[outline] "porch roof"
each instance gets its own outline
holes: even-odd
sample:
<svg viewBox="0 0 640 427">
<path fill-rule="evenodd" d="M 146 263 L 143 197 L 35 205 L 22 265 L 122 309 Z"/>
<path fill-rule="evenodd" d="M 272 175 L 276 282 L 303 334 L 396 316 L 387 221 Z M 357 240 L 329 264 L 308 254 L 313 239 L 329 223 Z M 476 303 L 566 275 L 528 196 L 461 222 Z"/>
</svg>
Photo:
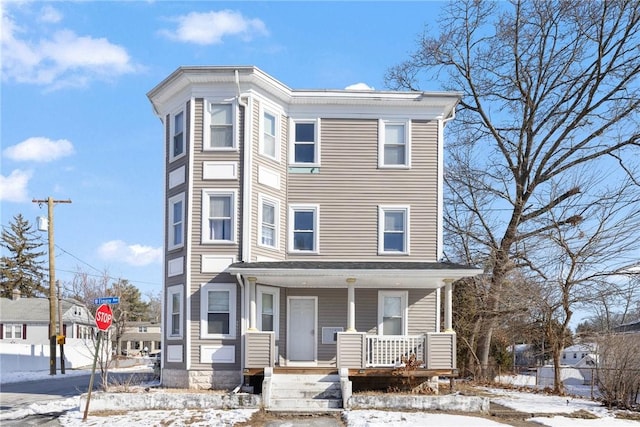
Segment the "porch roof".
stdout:
<svg viewBox="0 0 640 427">
<path fill-rule="evenodd" d="M 258 283 L 270 285 L 287 287 L 342 288 L 347 286 L 347 279 L 355 279 L 354 285 L 357 289 L 361 287 L 374 288 L 438 288 L 444 285 L 444 280 L 457 280 L 464 277 L 471 277 L 481 274 L 484 270 L 470 266 L 450 263 L 434 262 L 410 262 L 334 261 L 276 261 L 272 262 L 255 262 L 251 263 L 241 262 L 231 264 L 226 271 L 232 274 L 238 274 L 245 277 L 255 277 Z"/>
</svg>

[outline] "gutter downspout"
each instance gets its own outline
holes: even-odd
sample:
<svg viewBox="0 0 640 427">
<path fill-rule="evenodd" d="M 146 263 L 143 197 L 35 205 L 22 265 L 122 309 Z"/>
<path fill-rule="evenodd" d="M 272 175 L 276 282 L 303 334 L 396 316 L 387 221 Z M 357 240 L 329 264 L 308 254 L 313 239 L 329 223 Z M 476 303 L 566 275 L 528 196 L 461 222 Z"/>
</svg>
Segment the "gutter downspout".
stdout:
<svg viewBox="0 0 640 427">
<path fill-rule="evenodd" d="M 240 390 L 243 385 L 244 381 L 244 354 L 245 352 L 244 339 L 246 328 L 246 322 L 245 318 L 246 308 L 247 299 L 244 290 L 244 285 L 243 280 L 241 274 L 237 273 L 236 278 L 241 290 L 240 294 L 241 296 L 241 334 L 240 332 L 241 340 L 241 344 L 240 377 L 240 384 L 233 389 L 232 393 L 236 394 Z"/>
</svg>

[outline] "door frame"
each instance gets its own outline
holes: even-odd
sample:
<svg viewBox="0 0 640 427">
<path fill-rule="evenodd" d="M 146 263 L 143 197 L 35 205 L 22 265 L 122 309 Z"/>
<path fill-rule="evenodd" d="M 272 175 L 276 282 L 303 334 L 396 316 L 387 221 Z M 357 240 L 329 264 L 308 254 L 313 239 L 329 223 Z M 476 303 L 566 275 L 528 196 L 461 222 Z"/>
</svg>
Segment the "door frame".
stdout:
<svg viewBox="0 0 640 427">
<path fill-rule="evenodd" d="M 286 339 L 287 349 L 286 362 L 287 366 L 317 366 L 318 338 L 318 296 L 287 296 L 287 335 Z M 291 299 L 301 299 L 312 300 L 314 303 L 314 317 L 313 322 L 314 326 L 313 339 L 313 360 L 303 361 L 291 361 L 289 358 L 291 338 L 291 330 L 290 326 L 291 322 Z"/>
</svg>

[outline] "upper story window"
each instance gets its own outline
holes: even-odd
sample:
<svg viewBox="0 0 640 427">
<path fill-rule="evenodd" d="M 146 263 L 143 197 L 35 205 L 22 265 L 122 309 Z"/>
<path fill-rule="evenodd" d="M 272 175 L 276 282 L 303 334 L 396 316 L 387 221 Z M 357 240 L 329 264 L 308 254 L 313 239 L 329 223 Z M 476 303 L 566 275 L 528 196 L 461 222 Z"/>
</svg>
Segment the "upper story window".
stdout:
<svg viewBox="0 0 640 427">
<path fill-rule="evenodd" d="M 410 155 L 411 151 L 410 142 L 410 121 L 391 121 L 381 120 L 379 123 L 379 167 L 402 168 L 407 168 L 411 166 Z"/>
<path fill-rule="evenodd" d="M 317 205 L 296 205 L 290 207 L 290 251 L 295 252 L 301 252 L 318 253 L 318 213 L 319 209 Z"/>
<path fill-rule="evenodd" d="M 138 332 L 141 333 L 147 333 L 147 327 L 145 326 L 139 326 L 138 328 Z"/>
<path fill-rule="evenodd" d="M 279 154 L 278 121 L 278 116 L 267 111 L 263 111 L 262 115 L 261 128 L 260 155 L 261 154 L 275 160 L 279 160 Z"/>
<path fill-rule="evenodd" d="M 201 338 L 234 338 L 236 334 L 236 289 L 235 284 L 215 284 L 209 283 L 202 286 L 201 291 Z"/>
<path fill-rule="evenodd" d="M 384 254 L 408 254 L 409 250 L 409 206 L 379 206 L 379 253 Z"/>
<path fill-rule="evenodd" d="M 259 195 L 259 217 L 260 231 L 258 244 L 261 246 L 265 246 L 271 248 L 278 248 L 279 222 L 279 203 L 276 201 Z"/>
<path fill-rule="evenodd" d="M 168 338 L 182 338 L 182 328 L 183 306 L 182 302 L 183 298 L 183 289 L 182 285 L 168 287 L 167 300 Z"/>
<path fill-rule="evenodd" d="M 171 250 L 183 246 L 184 242 L 184 193 L 182 193 L 169 199 L 168 237 L 168 249 Z"/>
<path fill-rule="evenodd" d="M 185 133 L 184 112 L 181 111 L 173 116 L 172 129 L 172 137 L 170 150 L 170 154 L 171 160 L 175 160 L 177 158 L 181 156 L 185 153 Z"/>
<path fill-rule="evenodd" d="M 203 203 L 202 214 L 203 222 L 202 239 L 203 243 L 231 243 L 235 241 L 236 205 L 236 194 L 235 190 L 203 190 Z"/>
<path fill-rule="evenodd" d="M 291 152 L 290 163 L 299 166 L 310 166 L 319 165 L 320 161 L 319 156 L 320 151 L 319 146 L 319 120 L 314 120 L 294 121 L 293 124 L 292 148 Z"/>
<path fill-rule="evenodd" d="M 209 103 L 209 138 L 205 141 L 204 148 L 211 150 L 220 150 L 235 149 L 234 126 L 234 105 L 227 103 Z"/>
</svg>

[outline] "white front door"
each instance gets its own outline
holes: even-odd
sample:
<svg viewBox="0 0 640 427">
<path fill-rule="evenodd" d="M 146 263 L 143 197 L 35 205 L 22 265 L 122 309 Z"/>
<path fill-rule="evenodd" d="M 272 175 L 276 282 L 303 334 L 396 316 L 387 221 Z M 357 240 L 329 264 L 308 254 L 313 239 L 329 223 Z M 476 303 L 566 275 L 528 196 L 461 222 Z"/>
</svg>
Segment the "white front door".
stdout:
<svg viewBox="0 0 640 427">
<path fill-rule="evenodd" d="M 317 297 L 288 297 L 288 314 L 287 353 L 289 362 L 307 364 L 316 362 L 317 325 Z"/>
</svg>

